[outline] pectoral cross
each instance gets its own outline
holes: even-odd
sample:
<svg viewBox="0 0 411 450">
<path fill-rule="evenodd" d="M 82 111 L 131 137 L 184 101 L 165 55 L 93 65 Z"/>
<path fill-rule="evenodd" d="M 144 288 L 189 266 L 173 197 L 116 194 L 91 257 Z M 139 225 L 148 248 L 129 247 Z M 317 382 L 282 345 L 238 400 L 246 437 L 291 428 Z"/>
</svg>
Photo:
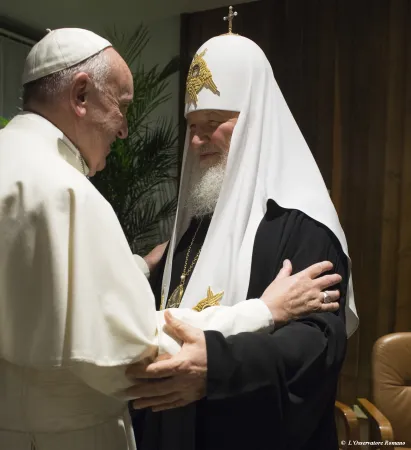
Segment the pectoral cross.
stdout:
<svg viewBox="0 0 411 450">
<path fill-rule="evenodd" d="M 235 17 L 239 14 L 237 12 L 233 12 L 233 8 L 231 5 L 229 8 L 229 15 L 225 17 L 224 16 L 224 21 L 228 21 L 229 23 L 229 30 L 228 34 L 233 34 L 232 31 L 232 25 L 234 17 Z"/>
</svg>

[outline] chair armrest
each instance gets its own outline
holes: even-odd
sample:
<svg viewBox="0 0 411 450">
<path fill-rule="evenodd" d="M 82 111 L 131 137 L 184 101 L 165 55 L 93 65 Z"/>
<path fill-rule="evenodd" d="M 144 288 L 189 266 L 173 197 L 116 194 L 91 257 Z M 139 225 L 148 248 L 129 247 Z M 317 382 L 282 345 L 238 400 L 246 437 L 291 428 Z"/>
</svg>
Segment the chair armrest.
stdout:
<svg viewBox="0 0 411 450">
<path fill-rule="evenodd" d="M 350 407 L 336 400 L 335 405 L 335 415 L 342 420 L 345 430 L 345 438 L 346 444 L 341 446 L 344 450 L 349 448 L 352 450 L 356 448 L 355 441 L 360 441 L 360 431 L 359 422 L 355 413 Z"/>
<path fill-rule="evenodd" d="M 358 398 L 357 400 L 360 407 L 375 428 L 377 428 L 380 435 L 380 440 L 386 442 L 384 441 L 393 442 L 394 440 L 394 435 L 392 426 L 388 419 L 368 400 L 364 398 Z M 394 446 L 388 445 L 383 447 L 386 450 L 394 450 Z"/>
</svg>

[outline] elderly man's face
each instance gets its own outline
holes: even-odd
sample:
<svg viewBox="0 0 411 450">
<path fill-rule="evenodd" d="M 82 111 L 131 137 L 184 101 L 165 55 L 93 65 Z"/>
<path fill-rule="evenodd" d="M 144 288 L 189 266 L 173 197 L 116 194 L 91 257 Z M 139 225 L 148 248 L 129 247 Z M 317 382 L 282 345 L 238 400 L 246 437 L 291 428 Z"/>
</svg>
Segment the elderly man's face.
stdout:
<svg viewBox="0 0 411 450">
<path fill-rule="evenodd" d="M 77 124 L 77 143 L 85 156 L 90 169 L 91 176 L 97 171 L 104 169 L 111 145 L 117 138 L 124 139 L 128 136 L 128 127 L 126 115 L 128 107 L 133 98 L 133 78 L 127 65 L 117 52 L 112 49 L 105 50 L 109 56 L 110 66 L 110 71 L 103 89 L 98 89 L 89 83 L 85 97 L 84 112 Z"/>
<path fill-rule="evenodd" d="M 190 151 L 198 153 L 200 160 L 200 168 L 205 169 L 215 165 L 225 158 L 229 150 L 233 132 L 239 116 L 239 112 L 215 110 L 205 110 L 201 111 L 196 111 L 192 112 L 187 115 L 187 122 L 190 129 Z"/>
</svg>

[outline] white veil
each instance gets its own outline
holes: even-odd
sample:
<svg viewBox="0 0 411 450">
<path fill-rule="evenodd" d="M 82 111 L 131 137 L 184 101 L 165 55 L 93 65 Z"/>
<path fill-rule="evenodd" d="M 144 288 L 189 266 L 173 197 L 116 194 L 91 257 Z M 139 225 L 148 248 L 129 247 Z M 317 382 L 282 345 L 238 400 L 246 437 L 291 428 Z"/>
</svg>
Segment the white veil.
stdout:
<svg viewBox="0 0 411 450">
<path fill-rule="evenodd" d="M 199 91 L 197 104 L 186 104 L 186 114 L 194 110 L 213 109 L 239 111 L 240 115 L 232 137 L 225 175 L 220 195 L 201 253 L 186 289 L 181 303 L 181 307 L 192 307 L 205 297 L 209 286 L 215 292 L 225 291 L 221 304 L 232 305 L 246 298 L 250 275 L 253 246 L 257 229 L 266 212 L 267 199 L 272 199 L 282 207 L 299 210 L 328 227 L 339 240 L 345 253 L 349 258 L 346 238 L 320 172 L 275 80 L 272 69 L 262 50 L 249 39 L 234 35 L 225 35 L 213 38 L 204 44 L 198 52 L 205 62 L 219 93 L 215 93 L 206 86 Z M 189 225 L 190 219 L 186 203 L 196 157 L 188 150 L 190 133 L 187 129 L 177 214 L 163 278 L 163 295 L 168 298 L 173 255 L 177 244 Z M 350 337 L 359 325 L 354 299 L 352 279 L 350 275 L 346 307 L 347 332 Z"/>
</svg>

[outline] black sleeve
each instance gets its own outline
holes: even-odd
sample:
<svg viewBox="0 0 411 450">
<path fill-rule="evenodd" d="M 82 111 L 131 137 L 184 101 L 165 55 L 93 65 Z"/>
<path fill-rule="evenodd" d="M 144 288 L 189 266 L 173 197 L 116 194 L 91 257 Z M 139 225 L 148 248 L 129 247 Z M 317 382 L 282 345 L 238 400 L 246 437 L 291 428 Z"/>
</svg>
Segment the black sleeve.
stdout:
<svg viewBox="0 0 411 450">
<path fill-rule="evenodd" d="M 274 278 L 282 264 L 283 259 L 290 258 L 293 264 L 294 273 L 322 260 L 330 260 L 334 265 L 334 271 L 343 277 L 343 282 L 337 287 L 341 290 L 340 310 L 336 313 L 315 313 L 287 325 L 269 334 L 264 332 L 244 333 L 226 338 L 217 331 L 205 331 L 208 361 L 207 399 L 222 399 L 272 387 L 285 391 L 297 402 L 303 402 L 305 398 L 326 391 L 325 384 L 335 387 L 345 354 L 347 338 L 345 328 L 344 309 L 348 278 L 348 266 L 346 257 L 334 235 L 325 227 L 299 212 L 295 212 L 282 218 L 267 222 L 260 227 L 256 237 L 253 259 L 252 273 L 258 274 L 261 293 Z M 273 253 L 278 256 L 273 260 Z"/>
</svg>

